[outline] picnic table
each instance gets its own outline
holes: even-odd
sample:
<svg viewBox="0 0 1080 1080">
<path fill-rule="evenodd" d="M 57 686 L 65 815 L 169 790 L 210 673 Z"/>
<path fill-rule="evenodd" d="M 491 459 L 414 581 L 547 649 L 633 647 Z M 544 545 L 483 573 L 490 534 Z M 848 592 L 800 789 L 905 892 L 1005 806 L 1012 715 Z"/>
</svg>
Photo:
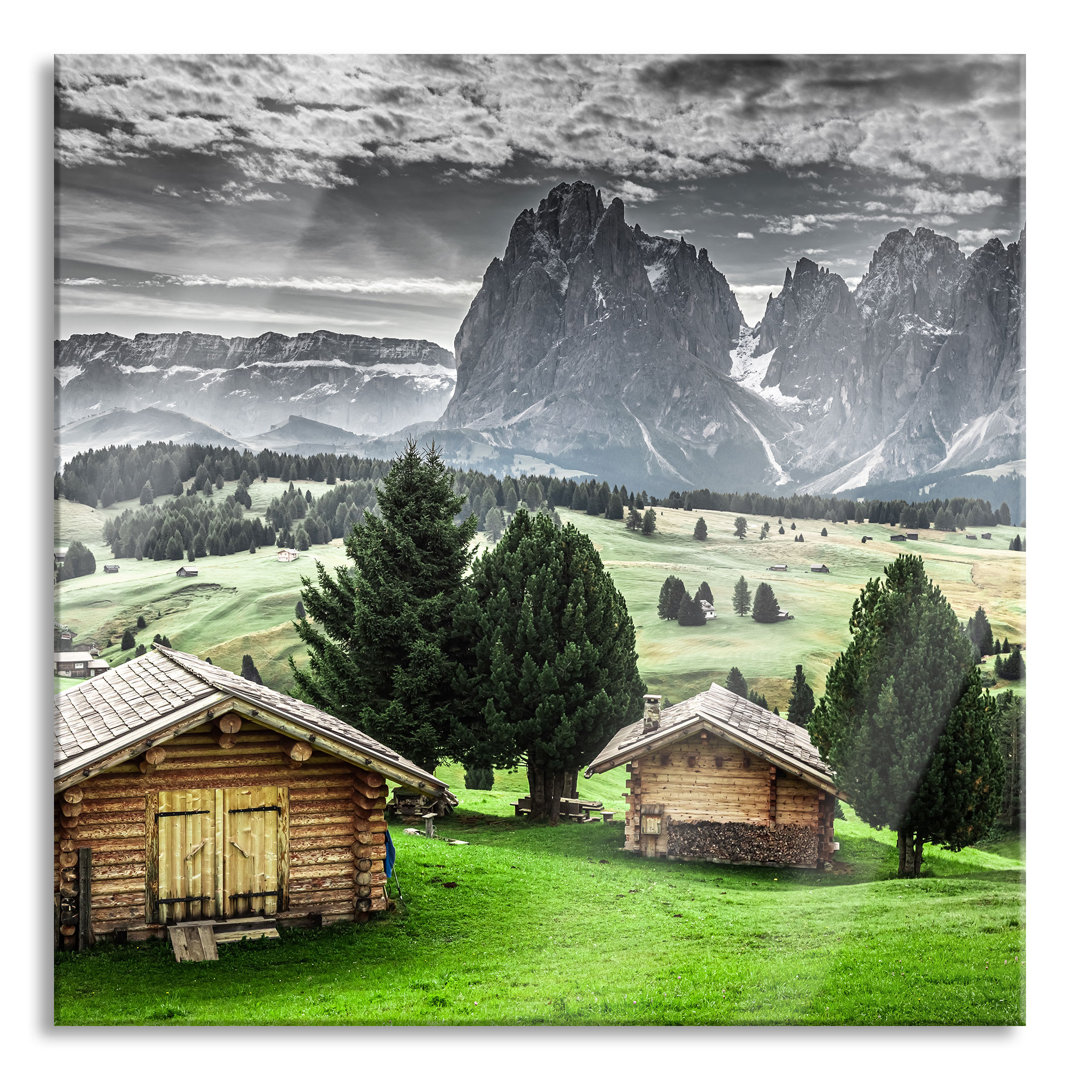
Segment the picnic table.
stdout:
<svg viewBox="0 0 1080 1080">
<path fill-rule="evenodd" d="M 605 811 L 601 800 L 591 800 L 562 797 L 560 801 L 560 817 L 579 823 L 601 819 L 591 816 L 594 811 L 606 822 L 613 820 L 613 812 Z M 526 796 L 519 799 L 515 804 L 515 815 L 520 816 L 528 814 L 532 808 L 531 797 Z"/>
</svg>

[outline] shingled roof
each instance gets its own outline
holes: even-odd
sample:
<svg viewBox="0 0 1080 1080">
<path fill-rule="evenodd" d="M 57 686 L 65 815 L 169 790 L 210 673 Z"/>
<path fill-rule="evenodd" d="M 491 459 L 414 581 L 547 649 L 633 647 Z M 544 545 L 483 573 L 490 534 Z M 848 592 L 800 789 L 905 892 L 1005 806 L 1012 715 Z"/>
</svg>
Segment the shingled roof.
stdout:
<svg viewBox="0 0 1080 1080">
<path fill-rule="evenodd" d="M 257 718 L 257 722 L 295 736 L 300 733 L 317 748 L 377 772 L 406 787 L 455 801 L 445 783 L 358 729 L 310 705 L 177 650 L 160 647 L 64 691 L 55 698 L 54 785 L 59 790 L 142 752 L 151 744 L 164 741 L 206 721 L 209 709 L 219 716 L 229 702 Z"/>
<path fill-rule="evenodd" d="M 708 690 L 661 711 L 657 729 L 645 732 L 645 716 L 621 729 L 586 769 L 586 777 L 622 764 L 700 731 L 708 729 L 790 773 L 832 794 L 838 793 L 832 773 L 823 761 L 805 729 L 713 683 Z"/>
</svg>

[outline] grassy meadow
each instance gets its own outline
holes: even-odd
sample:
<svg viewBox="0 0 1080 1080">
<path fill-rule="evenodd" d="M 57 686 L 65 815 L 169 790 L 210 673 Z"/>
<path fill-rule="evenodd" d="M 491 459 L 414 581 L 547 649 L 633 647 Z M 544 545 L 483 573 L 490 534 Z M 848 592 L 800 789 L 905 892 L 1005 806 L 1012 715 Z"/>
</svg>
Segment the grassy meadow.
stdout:
<svg viewBox="0 0 1080 1080">
<path fill-rule="evenodd" d="M 725 679 L 730 667 L 738 667 L 751 687 L 784 712 L 796 663 L 802 664 L 814 693 L 821 693 L 829 667 L 848 641 L 848 619 L 859 590 L 901 552 L 918 553 L 964 623 L 983 605 L 997 638 L 1026 641 L 1025 553 L 1008 551 L 1009 540 L 1026 530 L 1010 526 L 990 529 L 992 540 L 968 541 L 962 535 L 920 531 L 918 542 L 890 543 L 888 526 L 810 520 L 784 521 L 785 535 L 778 535 L 778 520 L 751 516 L 746 540 L 734 537 L 734 512 L 657 510 L 657 534 L 648 538 L 626 529 L 623 523 L 559 508 L 559 517 L 589 534 L 627 603 L 636 628 L 640 670 L 651 691 L 675 702 Z M 94 575 L 63 582 L 56 589 L 56 618 L 74 628 L 79 639 L 114 640 L 101 656 L 115 664 L 125 658 L 118 646 L 122 632 L 142 614 L 148 625 L 135 639 L 147 645 L 160 632 L 176 647 L 238 672 L 243 654 L 250 653 L 265 683 L 283 691 L 290 687 L 289 655 L 301 663 L 306 655 L 291 626 L 303 576 L 314 577 L 316 560 L 330 567 L 347 561 L 341 540 L 313 547 L 292 563 L 277 563 L 275 548 L 199 559 L 197 579 L 176 578 L 177 563 L 113 559 L 100 536 L 105 519 L 137 501 L 98 511 L 62 500 L 56 504 L 56 544 L 61 547 L 78 538 L 93 551 L 99 568 Z M 680 577 L 692 593 L 704 579 L 714 594 L 717 618 L 702 627 L 684 627 L 658 618 L 656 606 L 661 585 L 670 573 Z M 794 619 L 767 625 L 733 614 L 730 596 L 741 574 L 753 591 L 765 580 Z M 283 481 L 252 484 L 253 515 L 288 488 Z M 705 541 L 693 540 L 694 525 L 702 516 L 709 532 Z M 120 574 L 103 575 L 105 561 L 119 562 Z M 830 574 L 811 573 L 810 563 L 828 564 Z M 327 485 L 303 483 L 316 499 Z M 757 539 L 764 520 L 771 524 L 768 539 Z M 767 571 L 772 564 L 787 564 L 788 571 Z M 997 685 L 1024 691 L 1022 682 Z M 232 484 L 213 495 L 223 499 Z"/>
<path fill-rule="evenodd" d="M 513 817 L 513 801 L 528 790 L 523 773 L 499 773 L 492 792 L 467 791 L 459 769 L 439 768 L 462 800 L 456 815 L 439 823 L 436 839 L 405 834 L 400 824 L 390 825 L 397 854 L 394 911 L 365 925 L 282 931 L 281 940 L 224 944 L 214 964 L 177 964 L 167 943 L 151 942 L 58 955 L 54 969 L 55 1024 L 68 1025 L 1012 1025 L 1025 1023 L 1025 910 L 1022 853 L 1015 842 L 952 854 L 928 847 L 924 879 L 896 880 L 895 837 L 861 824 L 850 811 L 836 826 L 840 861 L 833 872 L 650 861 L 622 852 L 622 823 L 546 826 Z M 624 772 L 615 770 L 580 786 L 618 812 Z"/>
<path fill-rule="evenodd" d="M 840 848 L 833 871 L 785 870 L 645 860 L 622 851 L 623 769 L 580 781 L 580 792 L 617 812 L 615 824 L 541 826 L 513 816 L 513 802 L 528 791 L 524 771 L 498 773 L 491 792 L 466 790 L 460 767 L 438 768 L 462 802 L 432 841 L 390 825 L 398 855 L 394 910 L 366 925 L 284 930 L 280 940 L 225 944 L 215 964 L 177 964 L 167 942 L 99 946 L 83 954 L 57 954 L 54 971 L 56 1025 L 1014 1025 L 1025 1023 L 1025 909 L 1023 844 L 1016 836 L 954 854 L 928 847 L 922 880 L 897 880 L 895 836 L 869 828 L 850 811 L 835 826 Z M 1006 550 L 1018 527 L 994 529 L 991 542 L 923 531 L 918 542 L 890 543 L 888 527 L 805 520 L 758 540 L 762 519 L 748 515 L 748 539 L 735 539 L 733 513 L 664 510 L 650 539 L 614 522 L 559 508 L 560 517 L 589 534 L 627 603 L 636 628 L 640 670 L 650 689 L 674 702 L 703 689 L 737 665 L 754 688 L 784 712 L 796 663 L 802 663 L 815 693 L 848 638 L 847 620 L 859 589 L 901 551 L 919 553 L 963 621 L 982 604 L 998 637 L 1026 641 L 1025 554 Z M 179 580 L 175 563 L 112 559 L 100 536 L 106 512 L 60 501 L 55 518 L 58 547 L 80 538 L 95 554 L 99 571 L 56 587 L 56 616 L 83 639 L 115 642 L 101 654 L 115 665 L 128 657 L 118 649 L 121 632 L 143 614 L 148 626 L 135 637 L 148 647 L 154 634 L 236 672 L 249 652 L 268 685 L 289 689 L 288 656 L 305 657 L 291 626 L 302 577 L 346 560 L 341 541 L 313 548 L 293 563 L 277 563 L 275 549 L 198 559 L 199 577 Z M 702 627 L 684 628 L 656 616 L 659 588 L 669 574 L 679 575 L 692 593 L 703 579 L 711 585 L 718 617 Z M 734 615 L 729 598 L 740 574 L 753 589 L 767 580 L 794 620 L 766 626 Z M 256 513 L 288 485 L 271 480 L 250 487 Z M 691 537 L 699 516 L 708 524 L 704 543 Z M 120 574 L 103 575 L 105 561 L 120 562 Z M 814 561 L 828 564 L 828 576 L 808 571 Z"/>
</svg>

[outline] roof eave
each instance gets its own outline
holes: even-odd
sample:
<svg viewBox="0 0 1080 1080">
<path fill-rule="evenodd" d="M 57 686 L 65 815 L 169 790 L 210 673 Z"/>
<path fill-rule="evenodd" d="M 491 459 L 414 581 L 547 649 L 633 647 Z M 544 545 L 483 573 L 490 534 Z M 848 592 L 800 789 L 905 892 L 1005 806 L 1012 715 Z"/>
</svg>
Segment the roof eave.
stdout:
<svg viewBox="0 0 1080 1080">
<path fill-rule="evenodd" d="M 714 715 L 695 715 L 671 727 L 650 734 L 607 758 L 595 760 L 585 771 L 586 778 L 630 761 L 644 752 L 653 752 L 682 739 L 707 726 L 738 746 L 763 758 L 786 772 L 796 776 L 831 794 L 844 797 L 830 777 L 801 761 L 751 738 Z"/>
</svg>

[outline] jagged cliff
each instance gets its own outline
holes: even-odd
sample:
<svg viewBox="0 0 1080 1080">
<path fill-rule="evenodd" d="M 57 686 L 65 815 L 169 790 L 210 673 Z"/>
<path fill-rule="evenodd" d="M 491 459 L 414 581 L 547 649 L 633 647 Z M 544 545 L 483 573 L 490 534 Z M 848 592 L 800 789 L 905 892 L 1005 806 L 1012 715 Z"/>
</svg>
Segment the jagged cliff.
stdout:
<svg viewBox="0 0 1080 1080">
<path fill-rule="evenodd" d="M 626 224 L 621 199 L 605 206 L 599 191 L 582 182 L 555 187 L 535 210 L 523 210 L 513 225 L 503 258 L 493 260 L 454 342 L 459 380 L 441 425 L 482 431 L 498 445 L 517 447 L 550 459 L 627 477 L 627 482 L 698 482 L 707 475 L 717 483 L 743 476 L 776 483 L 781 472 L 769 459 L 767 443 L 783 434 L 771 407 L 727 379 L 743 319 L 730 287 L 707 256 L 681 240 L 652 237 Z"/>
<path fill-rule="evenodd" d="M 227 338 L 206 334 L 139 334 L 129 339 L 110 334 L 78 335 L 55 343 L 54 364 L 58 426 L 116 408 L 138 411 L 150 407 L 173 410 L 238 436 L 264 431 L 298 414 L 355 432 L 377 434 L 393 431 L 411 422 L 439 417 L 454 386 L 454 362 L 448 351 L 427 341 L 369 338 L 321 331 L 292 337 L 269 333 L 253 338 Z"/>
</svg>

